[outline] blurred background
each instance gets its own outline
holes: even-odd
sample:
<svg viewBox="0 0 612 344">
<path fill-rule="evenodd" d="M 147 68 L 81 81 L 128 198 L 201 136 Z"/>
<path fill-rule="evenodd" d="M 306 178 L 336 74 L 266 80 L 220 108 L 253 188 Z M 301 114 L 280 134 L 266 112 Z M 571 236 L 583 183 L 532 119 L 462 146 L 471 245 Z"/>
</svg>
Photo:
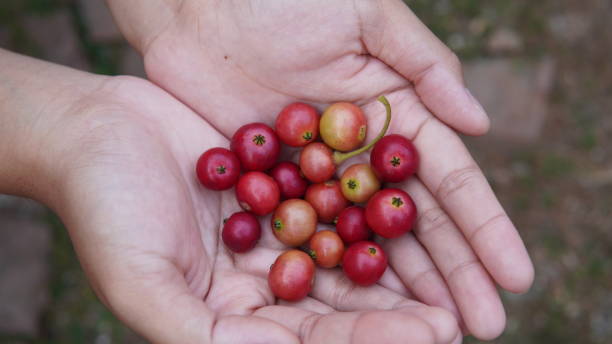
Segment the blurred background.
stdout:
<svg viewBox="0 0 612 344">
<path fill-rule="evenodd" d="M 612 217 L 612 90 L 612 2 L 608 0 L 456 0 L 406 0 L 408 4 L 425 23 L 463 59 L 468 86 L 489 112 L 493 125 L 490 135 L 479 139 L 465 139 L 524 238 L 536 266 L 536 282 L 526 295 L 503 293 L 508 315 L 507 330 L 495 343 L 612 343 Z M 145 343 L 115 319 L 97 300 L 80 269 L 65 229 L 53 214 L 33 202 L 0 195 L 0 343 Z M 139 56 L 123 40 L 102 0 L 0 0 L 0 47 L 96 73 L 144 76 L 144 70 Z M 467 343 L 479 343 L 472 338 Z"/>
</svg>

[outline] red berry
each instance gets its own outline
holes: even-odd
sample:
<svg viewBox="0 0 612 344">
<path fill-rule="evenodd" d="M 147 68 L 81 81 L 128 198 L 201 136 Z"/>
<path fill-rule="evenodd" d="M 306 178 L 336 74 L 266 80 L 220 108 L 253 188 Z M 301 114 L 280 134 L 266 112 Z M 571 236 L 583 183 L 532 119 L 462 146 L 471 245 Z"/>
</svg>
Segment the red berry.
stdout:
<svg viewBox="0 0 612 344">
<path fill-rule="evenodd" d="M 338 181 L 334 180 L 331 180 L 324 183 L 314 184 L 308 187 L 305 198 L 313 207 L 316 211 L 318 215 L 319 221 L 326 223 L 332 223 L 341 211 L 349 205 L 349 203 L 342 194 Z"/>
<path fill-rule="evenodd" d="M 372 232 L 368 227 L 366 221 L 364 208 L 357 206 L 352 206 L 345 209 L 339 214 L 336 225 L 336 231 L 345 243 L 350 244 L 360 241 L 366 240 L 371 237 Z"/>
<path fill-rule="evenodd" d="M 395 134 L 383 137 L 374 147 L 370 156 L 370 162 L 380 179 L 383 181 L 396 183 L 404 180 L 415 173 L 418 167 L 419 161 L 419 156 L 416 149 L 410 140 L 400 135 Z"/>
<path fill-rule="evenodd" d="M 311 291 L 314 280 L 315 266 L 309 255 L 301 251 L 295 249 L 284 252 L 279 256 L 271 267 L 268 276 L 268 283 L 271 290 L 276 297 L 289 301 L 297 301 L 305 297 Z"/>
<path fill-rule="evenodd" d="M 344 251 L 344 244 L 339 236 L 336 232 L 329 230 L 321 230 L 323 231 L 316 232 L 309 241 L 309 253 L 310 255 L 317 265 L 326 268 L 332 268 L 337 266 L 341 262 Z"/>
<path fill-rule="evenodd" d="M 274 178 L 278 185 L 282 196 L 287 199 L 294 198 L 302 198 L 308 185 L 307 181 L 302 176 L 298 165 L 291 162 L 281 162 L 270 171 L 270 175 Z"/>
<path fill-rule="evenodd" d="M 236 197 L 241 207 L 246 210 L 252 212 L 257 215 L 264 215 L 273 211 L 278 205 L 280 197 L 280 192 L 275 180 L 263 172 L 251 171 L 241 176 L 236 187 Z"/>
<path fill-rule="evenodd" d="M 300 160 L 299 162 L 301 170 L 307 179 L 314 183 L 322 183 L 332 178 L 336 170 L 336 166 L 333 159 L 333 151 L 326 145 L 319 142 L 314 142 L 305 147 L 300 154 Z"/>
<path fill-rule="evenodd" d="M 238 157 L 244 169 L 248 171 L 254 170 L 257 171 L 263 171 L 272 167 L 276 162 L 280 152 L 280 144 L 278 138 L 273 130 L 268 126 L 262 123 L 252 123 L 243 126 L 236 131 L 231 140 L 231 149 Z"/>
<path fill-rule="evenodd" d="M 281 141 L 289 146 L 300 147 L 305 145 L 313 141 L 317 138 L 319 129 L 319 116 L 316 109 L 310 105 L 302 103 L 296 102 L 285 107 L 279 114 L 275 123 L 275 128 Z"/>
<path fill-rule="evenodd" d="M 362 286 L 368 286 L 377 282 L 383 274 L 387 267 L 387 259 L 386 255 L 380 246 L 374 242 L 366 241 L 362 241 L 354 244 L 349 247 L 344 254 L 342 265 L 345 274 L 355 283 Z"/>
<path fill-rule="evenodd" d="M 357 203 L 367 202 L 373 194 L 379 190 L 381 185 L 378 179 L 369 164 L 354 164 L 345 170 L 340 181 L 343 195 L 350 201 Z"/>
<path fill-rule="evenodd" d="M 316 231 L 317 215 L 313 207 L 307 202 L 301 199 L 291 199 L 283 202 L 276 209 L 271 219 L 271 224 L 273 232 L 277 239 L 287 246 L 299 246 L 306 242 Z"/>
<path fill-rule="evenodd" d="M 240 253 L 248 251 L 254 247 L 261 236 L 261 230 L 259 222 L 255 216 L 247 212 L 237 212 L 230 216 L 230 218 L 225 221 L 222 233 L 222 238 L 225 245 L 231 250 L 235 252 Z"/>
<path fill-rule="evenodd" d="M 362 145 L 366 135 L 367 126 L 366 125 L 366 119 L 361 109 L 355 105 L 345 102 L 340 102 L 331 105 L 325 110 L 320 119 L 320 134 L 324 142 L 333 149 L 344 152 L 352 150 Z"/>
<path fill-rule="evenodd" d="M 234 153 L 224 148 L 217 147 L 208 150 L 201 155 L 196 164 L 196 173 L 199 180 L 205 187 L 214 190 L 223 190 L 231 188 L 237 182 L 240 172 L 240 162 Z"/>
<path fill-rule="evenodd" d="M 367 203 L 365 213 L 367 223 L 374 232 L 379 235 L 386 238 L 395 238 L 411 230 L 415 222 L 417 210 L 413 201 L 407 193 L 399 189 L 389 188 L 378 191 Z"/>
</svg>

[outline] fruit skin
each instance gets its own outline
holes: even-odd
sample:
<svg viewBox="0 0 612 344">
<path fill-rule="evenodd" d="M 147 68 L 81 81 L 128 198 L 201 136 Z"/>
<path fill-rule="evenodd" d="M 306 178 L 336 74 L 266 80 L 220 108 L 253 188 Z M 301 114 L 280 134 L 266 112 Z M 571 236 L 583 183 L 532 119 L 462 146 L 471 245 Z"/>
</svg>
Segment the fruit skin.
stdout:
<svg viewBox="0 0 612 344">
<path fill-rule="evenodd" d="M 369 164 L 354 164 L 345 170 L 340 180 L 343 195 L 350 201 L 357 203 L 367 202 L 373 194 L 377 192 L 380 189 L 381 185 L 374 171 Z"/>
<path fill-rule="evenodd" d="M 270 174 L 278 184 L 281 194 L 281 196 L 287 199 L 294 198 L 301 198 L 305 193 L 308 183 L 300 173 L 300 170 L 298 165 L 292 162 L 285 161 L 278 164 L 270 171 Z"/>
<path fill-rule="evenodd" d="M 415 222 L 417 211 L 416 206 L 410 196 L 405 192 L 399 189 L 388 188 L 379 191 L 368 201 L 365 212 L 366 220 L 369 227 L 377 234 L 386 238 L 395 238 L 411 230 Z"/>
<path fill-rule="evenodd" d="M 261 216 L 272 212 L 278 205 L 280 197 L 279 187 L 273 178 L 264 173 L 256 171 L 251 171 L 241 176 L 236 186 L 236 198 L 242 208 L 255 214 Z"/>
<path fill-rule="evenodd" d="M 336 232 L 329 230 L 323 230 L 315 233 L 311 238 L 309 242 L 309 254 L 318 266 L 325 268 L 332 268 L 337 266 L 341 262 L 344 251 L 344 244 L 341 238 Z"/>
<path fill-rule="evenodd" d="M 325 110 L 320 119 L 319 128 L 320 134 L 322 139 L 327 145 L 336 150 L 344 152 L 352 150 L 362 145 L 365 139 L 367 130 L 366 119 L 361 109 L 357 106 L 353 104 L 345 102 L 339 102 L 331 105 Z"/>
<path fill-rule="evenodd" d="M 305 147 L 300 154 L 300 159 L 299 163 L 301 171 L 308 180 L 314 183 L 322 183 L 332 178 L 336 170 L 336 165 L 333 159 L 333 151 L 325 144 L 318 142 L 314 142 Z"/>
<path fill-rule="evenodd" d="M 299 246 L 306 242 L 316 232 L 317 214 L 313 207 L 307 202 L 301 199 L 291 199 L 283 202 L 277 207 L 271 219 L 271 227 L 276 238 L 284 244 L 290 246 Z"/>
<path fill-rule="evenodd" d="M 280 143 L 278 138 L 272 128 L 262 123 L 250 123 L 239 128 L 234 134 L 232 138 L 230 148 L 238 157 L 243 168 L 248 171 L 264 171 L 272 167 L 276 162 L 280 153 Z"/>
<path fill-rule="evenodd" d="M 282 299 L 289 301 L 297 301 L 305 297 L 311 291 L 314 281 L 315 265 L 309 255 L 301 251 L 293 249 L 282 253 L 276 260 L 271 267 L 268 276 L 268 283 L 271 290 L 276 297 Z"/>
<path fill-rule="evenodd" d="M 246 212 L 238 212 L 231 215 L 224 224 L 222 234 L 222 239 L 225 245 L 232 251 L 238 253 L 242 253 L 248 251 L 254 247 L 261 236 L 261 228 L 258 220 L 253 214 Z"/>
<path fill-rule="evenodd" d="M 319 116 L 317 111 L 313 106 L 303 103 L 297 102 L 288 105 L 278 114 L 275 124 L 276 132 L 283 143 L 293 147 L 301 147 L 317 139 L 319 132 Z"/>
<path fill-rule="evenodd" d="M 383 137 L 380 141 L 375 144 L 370 156 L 370 163 L 376 173 L 382 181 L 397 183 L 403 181 L 416 172 L 419 164 L 419 156 L 416 149 L 410 140 L 400 135 L 394 134 Z"/>
<path fill-rule="evenodd" d="M 358 206 L 352 206 L 345 209 L 339 214 L 336 225 L 336 231 L 345 243 L 350 244 L 360 241 L 366 240 L 371 237 L 372 233 L 367 224 L 365 216 L 365 208 Z"/>
<path fill-rule="evenodd" d="M 362 286 L 368 286 L 377 282 L 383 274 L 387 267 L 388 263 L 386 255 L 382 248 L 376 243 L 369 241 L 362 241 L 351 245 L 344 254 L 342 265 L 344 273 L 355 283 Z"/>
<path fill-rule="evenodd" d="M 305 200 L 311 204 L 317 213 L 320 222 L 327 223 L 332 223 L 341 211 L 346 208 L 350 204 L 342 194 L 338 180 L 331 180 L 324 183 L 310 185 L 306 191 Z"/>
<path fill-rule="evenodd" d="M 201 155 L 196 164 L 196 173 L 199 180 L 203 186 L 213 190 L 225 190 L 230 188 L 235 184 L 239 177 L 240 173 L 240 162 L 236 155 L 228 149 L 217 147 L 208 150 Z"/>
</svg>

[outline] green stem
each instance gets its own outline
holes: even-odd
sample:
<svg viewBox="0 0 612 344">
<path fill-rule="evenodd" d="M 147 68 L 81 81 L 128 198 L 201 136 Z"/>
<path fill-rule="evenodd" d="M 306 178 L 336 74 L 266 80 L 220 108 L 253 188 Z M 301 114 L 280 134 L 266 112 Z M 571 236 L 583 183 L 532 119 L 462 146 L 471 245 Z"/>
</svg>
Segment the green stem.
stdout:
<svg viewBox="0 0 612 344">
<path fill-rule="evenodd" d="M 382 95 L 376 99 L 385 106 L 386 112 L 386 117 L 384 125 L 382 129 L 376 138 L 368 144 L 356 150 L 350 152 L 342 153 L 344 152 L 334 151 L 333 158 L 336 165 L 340 164 L 344 161 L 352 157 L 362 153 L 368 150 L 374 146 L 386 133 L 388 129 L 391 119 L 391 107 L 387 99 L 384 95 Z"/>
</svg>

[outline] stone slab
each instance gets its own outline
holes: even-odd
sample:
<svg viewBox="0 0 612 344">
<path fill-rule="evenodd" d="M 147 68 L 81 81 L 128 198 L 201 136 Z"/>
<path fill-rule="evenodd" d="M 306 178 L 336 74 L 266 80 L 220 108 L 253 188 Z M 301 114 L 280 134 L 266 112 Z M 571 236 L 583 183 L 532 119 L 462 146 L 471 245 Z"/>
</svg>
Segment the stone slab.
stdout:
<svg viewBox="0 0 612 344">
<path fill-rule="evenodd" d="M 0 220 L 0 333 L 14 335 L 36 337 L 40 334 L 40 321 L 42 313 L 47 307 L 50 299 L 48 285 L 50 268 L 48 261 L 51 250 L 51 237 L 50 228 L 30 219 L 23 219 L 1 212 Z"/>
<path fill-rule="evenodd" d="M 553 82 L 554 72 L 554 62 L 550 59 L 546 58 L 536 61 L 529 61 L 519 58 L 492 58 L 478 60 L 469 62 L 464 65 L 464 75 L 468 86 L 474 95 L 482 104 L 491 118 L 491 129 L 489 137 L 511 142 L 526 143 L 532 143 L 538 140 L 542 131 L 548 109 L 549 96 Z"/>
</svg>

